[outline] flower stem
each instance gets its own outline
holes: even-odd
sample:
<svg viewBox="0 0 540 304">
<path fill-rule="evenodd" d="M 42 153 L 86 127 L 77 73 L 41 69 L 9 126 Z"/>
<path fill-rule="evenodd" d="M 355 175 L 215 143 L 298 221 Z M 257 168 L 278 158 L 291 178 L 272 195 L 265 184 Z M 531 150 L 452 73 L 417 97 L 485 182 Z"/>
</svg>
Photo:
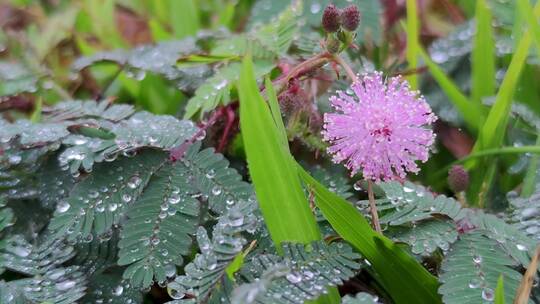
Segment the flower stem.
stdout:
<svg viewBox="0 0 540 304">
<path fill-rule="evenodd" d="M 370 211 L 372 219 L 372 223 L 373 227 L 377 232 L 382 234 L 382 232 L 380 224 L 376 206 L 373 190 L 373 183 L 371 180 L 367 180 L 368 186 L 368 194 L 370 209 Z"/>
<path fill-rule="evenodd" d="M 357 76 L 352 69 L 343 58 L 342 58 L 337 54 L 333 56 L 333 60 L 343 68 L 348 76 L 351 80 L 352 82 L 356 82 L 357 80 Z"/>
</svg>

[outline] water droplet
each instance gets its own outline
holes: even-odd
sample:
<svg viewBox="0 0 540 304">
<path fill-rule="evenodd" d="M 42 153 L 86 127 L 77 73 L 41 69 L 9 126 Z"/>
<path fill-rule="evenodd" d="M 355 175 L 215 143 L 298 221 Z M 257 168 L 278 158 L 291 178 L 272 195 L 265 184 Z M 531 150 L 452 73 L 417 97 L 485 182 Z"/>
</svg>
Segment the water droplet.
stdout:
<svg viewBox="0 0 540 304">
<path fill-rule="evenodd" d="M 404 186 L 403 189 L 404 192 L 409 193 L 413 192 L 415 190 L 406 186 Z"/>
<path fill-rule="evenodd" d="M 71 206 L 68 202 L 64 201 L 60 201 L 57 205 L 57 209 L 56 209 L 58 213 L 64 213 L 69 210 Z"/>
<path fill-rule="evenodd" d="M 124 291 L 124 287 L 122 285 L 118 285 L 118 286 L 114 288 L 112 294 L 116 296 L 118 296 L 122 295 L 123 291 Z"/>
<path fill-rule="evenodd" d="M 141 184 L 142 180 L 139 176 L 133 176 L 130 180 L 127 185 L 129 188 L 134 189 L 136 188 Z"/>
<path fill-rule="evenodd" d="M 477 278 L 473 278 L 469 283 L 468 285 L 470 287 L 468 288 L 475 289 L 480 287 L 482 282 L 481 280 Z"/>
<path fill-rule="evenodd" d="M 526 246 L 522 244 L 518 244 L 520 243 L 516 244 L 516 248 L 520 251 L 526 251 L 528 250 Z"/>
<path fill-rule="evenodd" d="M 76 282 L 71 280 L 66 281 L 62 282 L 56 284 L 56 288 L 61 291 L 67 290 L 73 288 L 76 284 Z"/>
<path fill-rule="evenodd" d="M 290 282 L 294 284 L 300 283 L 302 281 L 302 277 L 300 275 L 292 273 L 290 273 L 286 275 L 286 279 Z"/>
<path fill-rule="evenodd" d="M 312 14 L 316 14 L 320 12 L 321 8 L 321 4 L 316 2 L 314 4 L 313 2 L 311 6 L 310 7 L 310 11 Z"/>
<path fill-rule="evenodd" d="M 478 255 L 474 255 L 476 256 L 473 256 L 473 262 L 476 264 L 481 264 L 482 262 L 482 256 Z"/>
<path fill-rule="evenodd" d="M 482 291 L 482 298 L 487 301 L 493 301 L 494 299 L 494 293 L 493 289 L 485 287 Z"/>
<path fill-rule="evenodd" d="M 125 194 L 122 196 L 122 200 L 127 203 L 131 201 L 132 199 L 132 198 L 129 194 Z"/>
<path fill-rule="evenodd" d="M 216 186 L 212 188 L 212 194 L 216 196 L 221 194 L 222 191 L 221 187 L 217 186 Z"/>
</svg>

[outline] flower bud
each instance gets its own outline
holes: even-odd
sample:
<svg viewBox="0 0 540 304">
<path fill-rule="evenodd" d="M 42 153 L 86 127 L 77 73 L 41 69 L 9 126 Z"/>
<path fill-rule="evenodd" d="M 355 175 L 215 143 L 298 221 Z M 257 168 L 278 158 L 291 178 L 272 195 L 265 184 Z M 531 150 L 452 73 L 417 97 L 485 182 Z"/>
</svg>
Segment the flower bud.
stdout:
<svg viewBox="0 0 540 304">
<path fill-rule="evenodd" d="M 329 4 L 325 9 L 322 16 L 322 21 L 321 21 L 323 29 L 327 32 L 336 32 L 340 27 L 340 10 L 336 8 L 334 4 Z"/>
<path fill-rule="evenodd" d="M 469 176 L 468 172 L 463 168 L 465 167 L 458 165 L 454 165 L 449 171 L 448 175 L 448 179 L 447 181 L 450 188 L 450 189 L 456 193 L 458 193 L 466 190 L 469 184 Z"/>
<path fill-rule="evenodd" d="M 340 15 L 343 28 L 348 31 L 352 31 L 351 32 L 356 30 L 359 24 L 360 20 L 360 13 L 357 6 L 353 4 L 348 6 L 341 11 L 341 15 Z"/>
</svg>

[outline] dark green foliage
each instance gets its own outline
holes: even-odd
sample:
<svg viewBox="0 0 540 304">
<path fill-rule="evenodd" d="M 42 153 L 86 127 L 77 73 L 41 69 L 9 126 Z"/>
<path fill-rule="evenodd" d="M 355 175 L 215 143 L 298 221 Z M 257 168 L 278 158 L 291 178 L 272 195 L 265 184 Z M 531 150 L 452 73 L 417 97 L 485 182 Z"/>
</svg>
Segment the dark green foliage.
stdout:
<svg viewBox="0 0 540 304">
<path fill-rule="evenodd" d="M 174 165 L 166 165 L 157 172 L 151 179 L 143 194 L 138 200 L 136 205 L 127 212 L 127 220 L 122 227 L 118 265 L 131 265 L 125 270 L 124 277 L 129 279 L 134 286 L 148 287 L 155 276 L 156 281 L 164 283 L 167 277 L 173 277 L 176 273 L 176 265 L 182 266 L 183 262 L 181 255 L 188 255 L 191 245 L 191 238 L 199 221 L 199 202 L 194 196 L 198 193 L 196 189 L 188 183 L 190 172 L 183 164 L 179 163 Z"/>
<path fill-rule="evenodd" d="M 238 273 L 241 280 L 248 283 L 241 285 L 234 291 L 233 303 L 276 303 L 303 303 L 307 300 L 315 299 L 326 291 L 326 287 L 338 284 L 354 276 L 355 272 L 359 270 L 362 264 L 358 263 L 361 256 L 353 252 L 351 247 L 343 243 L 327 245 L 323 242 L 315 242 L 310 245 L 283 243 L 283 257 L 268 254 L 251 256 L 243 269 Z"/>
<path fill-rule="evenodd" d="M 462 235 L 451 249 L 444 259 L 441 267 L 442 273 L 440 279 L 442 284 L 438 291 L 443 295 L 443 301 L 446 303 L 481 303 L 485 301 L 493 301 L 499 275 L 504 276 L 504 285 L 506 298 L 506 302 L 512 302 L 513 296 L 521 279 L 521 274 L 510 267 L 515 266 L 515 262 L 506 255 L 497 242 L 484 236 L 481 232 L 476 232 Z"/>
</svg>

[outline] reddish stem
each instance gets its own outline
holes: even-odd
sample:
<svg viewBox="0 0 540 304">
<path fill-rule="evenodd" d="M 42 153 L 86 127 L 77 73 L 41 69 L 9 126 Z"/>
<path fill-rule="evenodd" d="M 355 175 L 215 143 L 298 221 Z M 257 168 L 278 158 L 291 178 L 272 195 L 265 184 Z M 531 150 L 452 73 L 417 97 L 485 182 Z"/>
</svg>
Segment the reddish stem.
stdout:
<svg viewBox="0 0 540 304">
<path fill-rule="evenodd" d="M 230 135 L 232 127 L 233 127 L 236 121 L 236 117 L 234 109 L 231 107 L 226 107 L 226 124 L 220 141 L 217 150 L 218 152 L 222 153 L 225 149 L 228 143 L 228 139 Z"/>
</svg>

